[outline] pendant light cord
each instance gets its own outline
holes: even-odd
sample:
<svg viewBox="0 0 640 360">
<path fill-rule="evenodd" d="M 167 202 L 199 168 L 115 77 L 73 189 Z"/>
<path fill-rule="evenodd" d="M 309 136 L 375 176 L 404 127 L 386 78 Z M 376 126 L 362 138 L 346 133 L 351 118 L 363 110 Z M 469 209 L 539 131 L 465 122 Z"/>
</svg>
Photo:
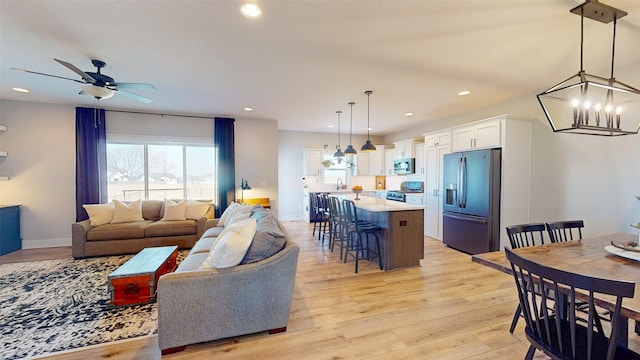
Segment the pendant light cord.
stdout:
<svg viewBox="0 0 640 360">
<path fill-rule="evenodd" d="M 612 50 L 611 63 L 611 75 L 610 77 L 612 81 L 614 78 L 614 66 L 615 48 L 616 30 L 617 18 L 617 14 L 618 13 L 614 14 L 614 18 L 613 23 L 614 21 L 613 30 Z"/>
<path fill-rule="evenodd" d="M 350 102 L 348 103 L 350 106 L 350 114 L 351 112 L 350 119 L 350 145 L 352 145 L 352 128 L 353 110 L 353 105 L 356 103 L 354 102 Z"/>
</svg>

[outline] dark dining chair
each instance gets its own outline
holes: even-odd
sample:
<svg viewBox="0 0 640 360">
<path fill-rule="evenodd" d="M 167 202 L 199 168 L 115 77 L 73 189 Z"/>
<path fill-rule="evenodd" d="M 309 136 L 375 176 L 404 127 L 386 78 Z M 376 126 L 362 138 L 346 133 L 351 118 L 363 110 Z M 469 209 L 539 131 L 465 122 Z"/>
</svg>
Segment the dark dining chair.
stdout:
<svg viewBox="0 0 640 360">
<path fill-rule="evenodd" d="M 506 258 L 510 261 L 520 303 L 526 323 L 525 334 L 531 345 L 524 359 L 532 359 L 537 349 L 553 359 L 639 359 L 640 355 L 624 347 L 619 346 L 621 324 L 625 324 L 621 312 L 623 298 L 633 298 L 636 283 L 623 281 L 591 277 L 538 264 L 514 253 L 511 249 L 505 248 Z M 600 329 L 596 330 L 597 307 L 595 299 L 604 296 L 615 296 L 615 306 L 611 311 L 611 329 L 608 334 Z M 576 306 L 577 297 L 587 303 L 588 316 L 586 325 L 577 322 Z M 564 295 L 549 298 L 549 293 Z M 563 311 L 564 304 L 569 304 Z M 558 317 L 559 314 L 567 315 Z"/>
<path fill-rule="evenodd" d="M 572 240 L 577 240 L 582 239 L 582 230 L 584 227 L 584 222 L 581 220 L 571 220 L 569 221 L 562 221 L 547 223 L 545 225 L 551 241 L 553 243 L 558 242 L 562 242 Z"/>
<path fill-rule="evenodd" d="M 532 223 L 530 224 L 526 224 L 514 225 L 506 227 L 506 231 L 510 242 L 511 248 L 513 249 L 544 244 L 544 234 L 546 230 L 545 224 L 541 223 Z M 509 331 L 513 333 L 520 317 L 522 313 L 520 303 L 516 308 Z"/>
</svg>

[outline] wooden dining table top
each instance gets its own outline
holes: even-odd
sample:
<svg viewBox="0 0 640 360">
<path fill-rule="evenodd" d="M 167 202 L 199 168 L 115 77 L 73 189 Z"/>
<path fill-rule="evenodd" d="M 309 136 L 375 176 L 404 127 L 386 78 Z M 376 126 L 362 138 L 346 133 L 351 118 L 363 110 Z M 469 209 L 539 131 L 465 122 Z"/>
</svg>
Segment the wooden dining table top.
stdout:
<svg viewBox="0 0 640 360">
<path fill-rule="evenodd" d="M 640 321 L 640 262 L 615 255 L 606 251 L 603 247 L 610 245 L 612 241 L 618 244 L 633 241 L 638 241 L 638 236 L 630 234 L 613 234 L 576 240 L 514 249 L 517 254 L 542 265 L 594 277 L 628 281 L 636 283 L 636 289 L 634 297 L 623 300 L 622 315 L 630 319 Z M 496 251 L 492 252 L 473 255 L 472 261 L 512 275 L 511 265 L 505 256 L 504 251 Z"/>
</svg>

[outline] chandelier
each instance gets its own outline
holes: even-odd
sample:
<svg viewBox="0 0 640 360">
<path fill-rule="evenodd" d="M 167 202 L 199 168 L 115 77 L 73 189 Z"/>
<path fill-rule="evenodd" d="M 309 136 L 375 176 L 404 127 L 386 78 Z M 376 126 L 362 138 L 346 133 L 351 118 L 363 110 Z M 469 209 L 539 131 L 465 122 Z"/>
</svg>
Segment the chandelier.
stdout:
<svg viewBox="0 0 640 360">
<path fill-rule="evenodd" d="M 614 72 L 615 41 L 617 20 L 625 16 L 627 12 L 615 8 L 601 3 L 596 0 L 589 0 L 574 8 L 570 12 L 579 15 L 581 19 L 580 71 L 575 75 L 537 95 L 538 100 L 553 131 L 582 134 L 606 136 L 616 136 L 637 134 L 640 129 L 640 90 L 623 83 L 615 79 Z M 610 77 L 608 78 L 587 74 L 583 68 L 584 22 L 584 17 L 607 24 L 613 21 L 613 34 Z"/>
</svg>

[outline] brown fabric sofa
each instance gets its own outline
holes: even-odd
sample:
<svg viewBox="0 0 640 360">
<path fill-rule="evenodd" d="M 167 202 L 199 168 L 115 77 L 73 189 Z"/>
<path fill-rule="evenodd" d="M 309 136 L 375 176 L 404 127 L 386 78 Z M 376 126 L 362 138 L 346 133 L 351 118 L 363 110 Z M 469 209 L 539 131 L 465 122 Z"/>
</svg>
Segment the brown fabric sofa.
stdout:
<svg viewBox="0 0 640 360">
<path fill-rule="evenodd" d="M 164 212 L 164 200 L 142 200 L 142 214 L 144 221 L 132 222 L 94 226 L 90 226 L 90 220 L 86 220 L 72 224 L 72 253 L 75 259 L 96 256 L 114 255 L 136 253 L 147 247 L 177 245 L 181 249 L 190 249 L 201 236 L 205 230 L 215 225 L 216 220 L 211 219 L 214 210 L 212 205 L 205 215 L 197 220 L 181 220 L 171 221 L 161 220 Z"/>
</svg>

